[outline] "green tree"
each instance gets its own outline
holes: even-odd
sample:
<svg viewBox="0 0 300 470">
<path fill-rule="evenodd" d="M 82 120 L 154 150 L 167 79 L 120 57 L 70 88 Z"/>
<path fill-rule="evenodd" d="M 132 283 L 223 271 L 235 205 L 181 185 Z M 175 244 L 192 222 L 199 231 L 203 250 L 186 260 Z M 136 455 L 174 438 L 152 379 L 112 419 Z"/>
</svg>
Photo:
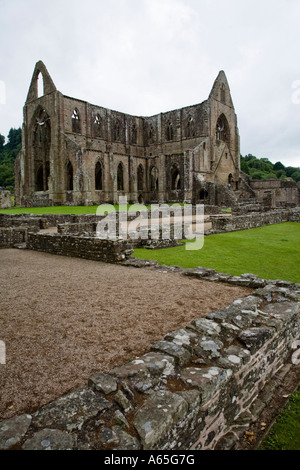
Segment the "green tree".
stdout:
<svg viewBox="0 0 300 470">
<path fill-rule="evenodd" d="M 276 171 L 281 170 L 285 170 L 285 169 L 284 165 L 280 162 L 279 161 L 277 162 L 273 165 L 273 170 Z"/>
<path fill-rule="evenodd" d="M 297 182 L 299 182 L 300 180 L 300 170 L 296 171 L 290 176 Z"/>
<path fill-rule="evenodd" d="M 250 170 L 248 164 L 243 156 L 241 156 L 241 171 L 242 171 L 247 174 L 249 175 L 250 174 Z"/>
<path fill-rule="evenodd" d="M 277 179 L 285 179 L 286 177 L 286 173 L 284 169 L 280 170 L 278 170 L 276 171 L 276 175 Z"/>
<path fill-rule="evenodd" d="M 0 186 L 6 187 L 14 185 L 14 164 L 16 157 L 21 149 L 22 141 L 22 133 L 21 128 L 15 129 L 11 128 L 8 135 L 8 140 L 6 144 L 4 144 L 5 140 L 4 136 L 0 134 Z"/>
<path fill-rule="evenodd" d="M 0 152 L 3 150 L 5 141 L 5 137 L 4 136 L 0 134 Z"/>
<path fill-rule="evenodd" d="M 21 128 L 16 129 L 12 128 L 11 128 L 8 135 L 8 143 L 6 144 L 6 148 L 9 149 L 16 149 L 21 143 L 22 139 L 22 135 Z"/>
</svg>

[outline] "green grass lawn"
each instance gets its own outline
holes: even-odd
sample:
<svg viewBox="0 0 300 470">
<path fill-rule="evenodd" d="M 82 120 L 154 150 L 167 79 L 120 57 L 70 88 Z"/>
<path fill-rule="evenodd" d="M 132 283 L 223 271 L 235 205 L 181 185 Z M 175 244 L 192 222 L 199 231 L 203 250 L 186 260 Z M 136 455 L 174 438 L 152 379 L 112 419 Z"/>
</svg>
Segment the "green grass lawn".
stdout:
<svg viewBox="0 0 300 470">
<path fill-rule="evenodd" d="M 14 207 L 10 209 L 0 209 L 0 213 L 7 214 L 17 215 L 18 214 L 34 214 L 38 215 L 49 214 L 72 214 L 76 215 L 87 214 L 96 214 L 99 205 L 95 205 L 91 206 L 62 206 L 40 207 L 29 207 L 31 208 Z M 137 204 L 129 204 L 125 205 L 110 205 L 117 211 L 124 211 L 128 210 L 137 211 L 140 206 Z M 146 206 L 147 209 L 151 209 L 151 206 Z M 107 205 L 103 203 L 102 205 Z M 184 205 L 183 203 L 179 205 Z"/>
<path fill-rule="evenodd" d="M 215 269 L 219 272 L 235 275 L 240 275 L 244 273 L 251 273 L 265 279 L 279 279 L 300 283 L 300 223 L 287 222 L 287 223 L 273 225 L 247 230 L 207 236 L 204 241 L 204 246 L 201 250 L 189 251 L 183 246 L 158 250 L 138 249 L 133 252 L 136 258 L 157 260 L 159 264 L 176 265 L 186 268 L 193 268 L 199 266 Z"/>
<path fill-rule="evenodd" d="M 259 450 L 300 450 L 300 387 L 290 398 L 288 404 L 282 411 L 277 418 L 276 421 L 266 439 L 262 443 Z"/>
<path fill-rule="evenodd" d="M 96 214 L 97 208 L 100 206 L 95 205 L 93 206 L 62 206 L 40 207 L 32 207 L 28 208 L 14 207 L 10 209 L 4 209 L 0 210 L 0 213 L 17 215 L 18 214 L 34 214 L 38 215 L 49 214 L 72 214 L 76 215 L 87 214 Z M 120 206 L 114 206 L 117 211 Z"/>
</svg>

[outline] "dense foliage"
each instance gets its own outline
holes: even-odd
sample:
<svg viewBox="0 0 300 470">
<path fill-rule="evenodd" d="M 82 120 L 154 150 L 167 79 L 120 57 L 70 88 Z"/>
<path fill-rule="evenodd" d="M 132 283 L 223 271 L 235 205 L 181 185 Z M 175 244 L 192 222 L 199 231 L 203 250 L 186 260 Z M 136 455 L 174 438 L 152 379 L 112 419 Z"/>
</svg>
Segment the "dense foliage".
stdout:
<svg viewBox="0 0 300 470">
<path fill-rule="evenodd" d="M 22 141 L 22 135 L 21 128 L 17 129 L 11 128 L 8 135 L 7 139 L 7 143 L 5 143 L 5 137 L 0 134 L 0 187 L 6 187 L 14 186 L 14 164 L 16 157 L 21 149 Z"/>
<path fill-rule="evenodd" d="M 268 179 L 284 179 L 291 178 L 296 182 L 300 181 L 300 167 L 292 167 L 290 166 L 286 167 L 280 162 L 272 163 L 266 158 L 258 158 L 250 154 L 245 156 L 246 157 L 241 156 L 241 170 L 245 173 L 249 175 L 253 179 L 257 179 L 261 180 Z"/>
</svg>

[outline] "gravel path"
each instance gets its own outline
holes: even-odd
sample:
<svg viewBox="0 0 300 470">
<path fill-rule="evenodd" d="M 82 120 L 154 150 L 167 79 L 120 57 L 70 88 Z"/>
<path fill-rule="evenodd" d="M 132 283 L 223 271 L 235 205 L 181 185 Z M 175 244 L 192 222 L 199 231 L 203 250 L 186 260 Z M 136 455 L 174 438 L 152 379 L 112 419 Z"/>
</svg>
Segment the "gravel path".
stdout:
<svg viewBox="0 0 300 470">
<path fill-rule="evenodd" d="M 24 412 L 31 413 L 39 407 L 81 385 L 86 385 L 88 377 L 96 372 L 109 370 L 149 351 L 150 347 L 167 333 L 177 328 L 186 326 L 190 321 L 230 304 L 233 300 L 250 294 L 248 289 L 189 278 L 173 273 L 167 273 L 114 265 L 23 250 L 0 249 L 0 340 L 6 345 L 6 365 L 0 365 L 0 418 L 7 418 Z"/>
</svg>

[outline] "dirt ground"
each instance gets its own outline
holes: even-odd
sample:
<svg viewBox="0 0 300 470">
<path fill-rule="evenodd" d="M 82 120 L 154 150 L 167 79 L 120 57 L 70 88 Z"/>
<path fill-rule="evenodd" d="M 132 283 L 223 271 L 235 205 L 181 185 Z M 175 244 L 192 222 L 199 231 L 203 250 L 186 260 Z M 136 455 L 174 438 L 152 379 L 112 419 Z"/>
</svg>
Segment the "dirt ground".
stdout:
<svg viewBox="0 0 300 470">
<path fill-rule="evenodd" d="M 187 325 L 191 320 L 205 316 L 210 312 L 228 305 L 238 298 L 250 294 L 248 289 L 204 281 L 176 274 L 120 266 L 85 260 L 57 256 L 25 250 L 0 249 L 0 340 L 6 344 L 6 365 L 0 365 L 0 419 L 6 418 L 26 412 L 31 413 L 43 405 L 79 386 L 86 385 L 89 376 L 99 371 L 106 372 L 149 351 L 152 345 L 169 332 Z"/>
</svg>

